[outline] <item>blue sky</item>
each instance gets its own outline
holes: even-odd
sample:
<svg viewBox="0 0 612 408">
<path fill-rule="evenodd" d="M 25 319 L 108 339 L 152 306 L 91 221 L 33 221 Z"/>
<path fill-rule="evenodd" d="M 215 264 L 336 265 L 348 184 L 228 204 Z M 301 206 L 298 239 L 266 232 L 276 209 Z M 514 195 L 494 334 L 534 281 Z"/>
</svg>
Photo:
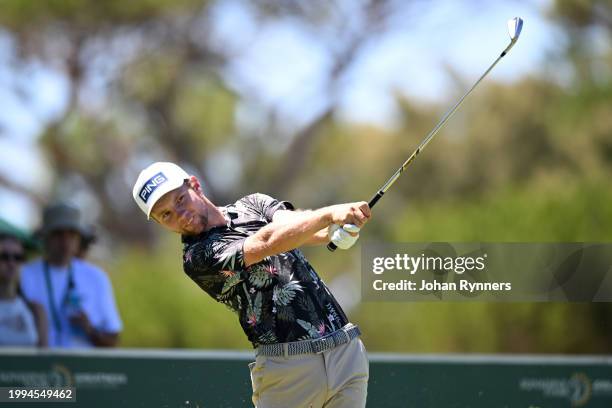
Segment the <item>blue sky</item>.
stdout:
<svg viewBox="0 0 612 408">
<path fill-rule="evenodd" d="M 514 1 L 477 3 L 482 6 L 465 6 L 465 2 L 449 1 L 435 1 L 436 6 L 427 8 L 425 14 L 406 17 L 418 23 L 403 26 L 401 22 L 395 23 L 399 28 L 391 34 L 368 43 L 346 78 L 340 99 L 342 117 L 349 121 L 364 121 L 386 126 L 392 125 L 394 116 L 393 91 L 399 91 L 412 97 L 427 101 L 440 101 L 457 92 L 444 67 L 449 67 L 466 79 L 477 78 L 493 61 L 508 44 L 506 22 L 510 17 L 521 16 L 525 21 L 525 27 L 520 41 L 506 61 L 499 65 L 491 75 L 490 80 L 511 81 L 541 68 L 548 54 L 560 45 L 562 37 L 556 28 L 546 21 L 544 14 L 549 0 L 541 0 L 531 3 Z M 303 121 L 325 101 L 319 101 L 317 87 L 322 86 L 321 72 L 329 66 L 325 49 L 310 35 L 298 29 L 288 21 L 281 21 L 260 32 L 249 43 L 247 55 L 233 64 L 230 70 L 239 86 L 251 88 L 264 103 L 281 106 L 283 111 L 295 121 Z M 219 31 L 223 33 L 235 33 L 242 29 L 250 33 L 253 29 L 248 19 L 232 2 L 225 6 L 234 13 L 219 13 L 226 17 L 219 19 Z M 242 37 L 233 35 L 234 41 L 238 43 Z"/>
<path fill-rule="evenodd" d="M 420 15 L 396 16 L 408 20 L 395 22 L 398 28 L 390 35 L 370 41 L 342 82 L 338 97 L 341 118 L 346 121 L 371 123 L 381 126 L 393 127 L 395 119 L 394 93 L 401 92 L 416 100 L 428 102 L 445 100 L 465 91 L 448 76 L 448 66 L 468 83 L 477 79 L 509 43 L 506 25 L 508 18 L 522 16 L 525 24 L 520 40 L 510 53 L 495 69 L 486 81 L 514 81 L 526 75 L 541 72 L 547 57 L 562 44 L 563 34 L 547 21 L 544 14 L 550 0 L 538 0 L 530 3 L 511 1 L 469 3 L 441 0 Z M 248 2 L 227 1 L 216 8 L 214 35 L 223 46 L 241 50 L 243 54 L 226 69 L 226 79 L 237 91 L 250 96 L 252 103 L 239 108 L 238 120 L 247 123 L 257 118 L 257 105 L 276 108 L 294 127 L 306 123 L 330 101 L 322 97 L 323 73 L 331 64 L 324 44 L 290 20 L 282 21 L 258 29 L 249 13 Z M 67 98 L 67 84 L 60 71 L 35 62 L 27 68 L 17 71 L 6 64 L 0 66 L 0 98 L 3 102 L 0 112 L 0 173 L 37 191 L 48 192 L 47 166 L 36 145 L 38 135 L 45 122 L 64 111 Z M 39 221 L 34 207 L 28 200 L 0 189 L 1 216 L 12 220 L 21 226 L 32 227 Z M 9 62 L 16 50 L 7 33 L 0 36 L 0 60 Z M 11 90 L 17 84 L 21 91 L 34 97 L 28 105 Z"/>
</svg>

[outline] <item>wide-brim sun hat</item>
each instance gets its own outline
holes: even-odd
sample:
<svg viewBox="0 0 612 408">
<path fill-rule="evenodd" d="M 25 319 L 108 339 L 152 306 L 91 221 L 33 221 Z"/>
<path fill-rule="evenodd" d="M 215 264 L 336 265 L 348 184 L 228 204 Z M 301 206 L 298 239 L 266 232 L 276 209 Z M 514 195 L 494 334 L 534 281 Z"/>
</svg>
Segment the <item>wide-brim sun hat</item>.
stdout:
<svg viewBox="0 0 612 408">
<path fill-rule="evenodd" d="M 38 235 L 45 236 L 55 231 L 59 231 L 68 230 L 76 232 L 83 237 L 86 233 L 85 227 L 81 221 L 81 214 L 78 208 L 65 203 L 57 203 L 44 208 L 42 225 L 38 231 Z"/>
</svg>

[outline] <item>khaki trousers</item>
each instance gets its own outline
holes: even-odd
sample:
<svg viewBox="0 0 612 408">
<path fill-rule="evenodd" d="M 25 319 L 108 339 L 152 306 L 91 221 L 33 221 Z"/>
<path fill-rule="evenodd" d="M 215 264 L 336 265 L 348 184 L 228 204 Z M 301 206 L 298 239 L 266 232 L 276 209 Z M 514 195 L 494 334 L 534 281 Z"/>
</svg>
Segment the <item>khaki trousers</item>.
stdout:
<svg viewBox="0 0 612 408">
<path fill-rule="evenodd" d="M 256 408 L 354 408 L 365 407 L 369 372 L 369 366 L 365 347 L 358 337 L 347 343 L 336 347 L 321 354 L 310 354 L 282 357 L 270 357 L 258 355 L 255 362 L 249 364 L 253 391 L 252 400 Z"/>
</svg>

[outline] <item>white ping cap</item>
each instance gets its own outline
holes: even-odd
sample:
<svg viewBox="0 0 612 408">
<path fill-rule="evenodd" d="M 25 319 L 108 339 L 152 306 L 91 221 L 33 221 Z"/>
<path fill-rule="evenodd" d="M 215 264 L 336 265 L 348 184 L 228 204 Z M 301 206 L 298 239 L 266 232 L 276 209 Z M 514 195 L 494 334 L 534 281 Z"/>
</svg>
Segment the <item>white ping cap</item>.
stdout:
<svg viewBox="0 0 612 408">
<path fill-rule="evenodd" d="M 136 202 L 142 211 L 146 214 L 149 220 L 151 211 L 155 203 L 165 194 L 182 186 L 185 180 L 190 178 L 189 174 L 176 164 L 168 162 L 156 162 L 141 171 L 133 188 L 133 197 Z"/>
</svg>

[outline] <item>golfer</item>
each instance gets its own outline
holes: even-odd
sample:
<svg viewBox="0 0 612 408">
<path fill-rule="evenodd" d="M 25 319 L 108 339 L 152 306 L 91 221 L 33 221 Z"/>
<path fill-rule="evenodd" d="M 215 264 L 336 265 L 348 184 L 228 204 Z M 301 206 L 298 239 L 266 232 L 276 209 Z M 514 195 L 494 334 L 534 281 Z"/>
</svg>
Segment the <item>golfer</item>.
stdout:
<svg viewBox="0 0 612 408">
<path fill-rule="evenodd" d="M 249 364 L 253 391 L 252 400 L 257 408 L 277 407 L 282 408 L 307 407 L 352 408 L 365 407 L 369 372 L 367 356 L 356 325 L 351 324 L 337 301 L 298 248 L 304 245 L 326 245 L 330 240 L 342 249 L 348 249 L 358 238 L 358 232 L 372 215 L 366 202 L 361 202 L 336 205 L 315 210 L 295 211 L 291 204 L 259 193 L 246 196 L 227 206 L 216 207 L 203 193 L 200 181 L 173 163 L 157 162 L 142 170 L 133 188 L 133 197 L 144 213 L 165 228 L 182 235 L 184 272 L 209 295 L 235 312 L 244 331 L 256 350 L 256 361 Z"/>
</svg>

